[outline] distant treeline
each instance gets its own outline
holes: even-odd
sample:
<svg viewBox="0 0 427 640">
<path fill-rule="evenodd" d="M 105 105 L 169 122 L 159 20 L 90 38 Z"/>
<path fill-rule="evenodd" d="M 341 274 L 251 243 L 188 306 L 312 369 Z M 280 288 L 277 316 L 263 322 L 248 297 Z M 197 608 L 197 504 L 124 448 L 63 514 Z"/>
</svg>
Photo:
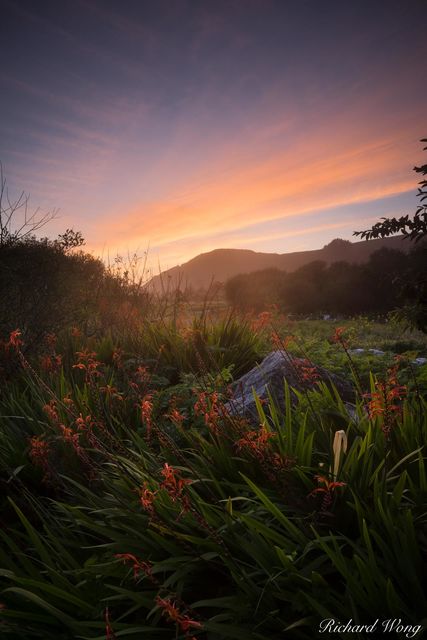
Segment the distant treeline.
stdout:
<svg viewBox="0 0 427 640">
<path fill-rule="evenodd" d="M 384 313 L 419 299 L 420 273 L 427 273 L 427 242 L 415 246 L 408 254 L 395 250 L 382 248 L 371 255 L 368 262 L 363 264 L 353 264 L 343 261 L 335 262 L 329 265 L 322 261 L 314 261 L 290 273 L 276 269 L 268 269 L 248 274 L 238 275 L 228 280 L 225 286 L 227 299 L 234 307 L 246 311 L 259 311 L 275 303 L 284 312 L 303 315 L 324 313 L 344 315 L 351 315 L 361 313 Z M 421 284 L 425 287 L 425 280 Z"/>
</svg>

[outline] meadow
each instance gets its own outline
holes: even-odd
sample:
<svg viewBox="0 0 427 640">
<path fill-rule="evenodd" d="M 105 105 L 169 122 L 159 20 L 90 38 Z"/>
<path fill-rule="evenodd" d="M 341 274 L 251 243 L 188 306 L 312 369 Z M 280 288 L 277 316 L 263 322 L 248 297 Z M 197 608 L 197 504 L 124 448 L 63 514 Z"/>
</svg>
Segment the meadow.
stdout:
<svg viewBox="0 0 427 640">
<path fill-rule="evenodd" d="M 426 576 L 424 570 L 427 526 L 426 411 L 427 367 L 415 359 L 427 356 L 427 337 L 393 321 L 378 323 L 363 317 L 345 321 L 289 320 L 274 310 L 245 317 L 203 307 L 198 315 L 173 308 L 172 313 L 136 319 L 127 316 L 121 328 L 88 331 L 76 326 L 45 335 L 38 350 L 28 355 L 19 329 L 2 338 L 1 353 L 3 384 L 0 397 L 2 512 L 0 556 L 0 626 L 3 638 L 20 638 L 112 640 L 123 637 L 193 640 L 313 638 L 325 618 L 362 624 L 396 618 L 420 632 L 427 624 Z M 226 412 L 230 384 L 274 349 L 285 350 L 352 380 L 355 389 L 353 412 L 335 392 L 315 380 L 294 407 L 289 388 L 284 383 L 285 411 L 259 401 L 257 426 Z"/>
</svg>

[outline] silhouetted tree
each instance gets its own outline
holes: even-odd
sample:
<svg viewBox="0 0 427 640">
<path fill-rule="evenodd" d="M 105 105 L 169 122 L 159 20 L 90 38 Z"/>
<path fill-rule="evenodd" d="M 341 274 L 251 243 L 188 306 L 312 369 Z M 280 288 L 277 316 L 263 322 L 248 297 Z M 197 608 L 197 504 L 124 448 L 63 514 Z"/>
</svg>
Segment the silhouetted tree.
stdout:
<svg viewBox="0 0 427 640">
<path fill-rule="evenodd" d="M 427 233 L 427 205 L 423 203 L 427 200 L 427 180 L 423 179 L 418 183 L 422 186 L 418 190 L 418 195 L 420 203 L 412 219 L 408 214 L 399 218 L 382 218 L 381 221 L 374 224 L 372 228 L 367 230 L 354 232 L 354 235 L 367 239 L 388 237 L 397 233 L 401 233 L 412 240 L 418 241 L 426 237 Z M 424 176 L 427 175 L 427 163 L 418 167 L 414 166 L 414 171 Z M 420 142 L 427 143 L 427 138 L 423 138 Z M 422 149 L 427 151 L 427 146 Z"/>
<path fill-rule="evenodd" d="M 290 273 L 283 272 L 273 269 L 238 275 L 228 281 L 225 287 L 227 298 L 234 306 L 243 310 L 262 310 L 275 303 L 285 312 L 305 316 L 315 314 L 329 313 L 349 316 L 362 313 L 384 314 L 410 303 L 415 295 L 421 295 L 416 280 L 411 276 L 427 264 L 427 246 L 420 244 L 408 255 L 400 251 L 383 248 L 373 253 L 366 264 L 353 264 L 343 261 L 335 262 L 328 266 L 323 261 L 314 261 Z M 423 316 L 420 312 L 418 325 Z"/>
<path fill-rule="evenodd" d="M 314 261 L 301 267 L 287 276 L 280 289 L 280 297 L 283 308 L 288 311 L 299 314 L 308 314 L 320 311 L 324 309 L 325 273 L 327 269 L 326 263 L 322 261 Z"/>
<path fill-rule="evenodd" d="M 422 331 L 427 332 L 427 265 L 425 254 L 422 250 L 420 254 L 425 257 L 421 261 L 412 258 L 412 266 L 406 272 L 402 271 L 399 279 L 395 279 L 394 286 L 399 289 L 396 294 L 405 301 L 400 315 Z M 410 240 L 417 242 L 424 240 L 427 236 L 427 179 L 419 181 L 418 195 L 420 204 L 412 218 L 407 214 L 398 218 L 383 218 L 370 229 L 363 231 L 354 232 L 354 234 L 366 239 L 391 236 L 397 233 L 401 233 Z M 427 176 L 427 164 L 415 166 L 413 170 L 423 176 Z M 418 267 L 414 267 L 416 262 L 421 262 Z M 427 142 L 427 137 L 420 141 Z M 427 146 L 422 149 L 427 151 Z"/>
</svg>

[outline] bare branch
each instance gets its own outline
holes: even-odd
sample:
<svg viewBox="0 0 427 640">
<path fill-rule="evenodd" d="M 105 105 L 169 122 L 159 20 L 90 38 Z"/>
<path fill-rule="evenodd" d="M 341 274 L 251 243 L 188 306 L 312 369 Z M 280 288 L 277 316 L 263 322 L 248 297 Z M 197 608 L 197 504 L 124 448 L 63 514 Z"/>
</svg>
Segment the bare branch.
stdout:
<svg viewBox="0 0 427 640">
<path fill-rule="evenodd" d="M 4 175 L 2 163 L 0 161 L 0 246 L 18 241 L 27 238 L 46 225 L 51 221 L 57 218 L 59 214 L 59 209 L 55 209 L 44 212 L 38 207 L 29 212 L 29 195 L 22 191 L 18 197 L 14 199 L 9 196 L 6 179 Z"/>
</svg>

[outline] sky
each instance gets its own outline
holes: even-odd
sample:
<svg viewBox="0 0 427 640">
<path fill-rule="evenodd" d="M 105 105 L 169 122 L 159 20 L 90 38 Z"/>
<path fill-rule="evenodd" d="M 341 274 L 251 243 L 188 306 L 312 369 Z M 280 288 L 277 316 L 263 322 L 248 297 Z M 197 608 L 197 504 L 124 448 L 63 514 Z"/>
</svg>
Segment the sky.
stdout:
<svg viewBox="0 0 427 640">
<path fill-rule="evenodd" d="M 152 271 L 180 264 L 200 253 L 219 248 L 240 248 L 279 253 L 320 248 L 335 238 L 351 239 L 354 231 L 370 227 L 378 218 L 415 211 L 417 178 L 412 166 L 426 162 L 419 139 L 427 136 L 427 102 L 425 20 L 424 0 L 173 0 L 0 0 L 0 157 L 11 197 L 23 190 L 30 195 L 30 204 L 44 211 L 59 209 L 59 217 L 43 230 L 51 238 L 69 228 L 82 231 L 89 251 L 108 259 L 115 255 L 147 251 Z"/>
</svg>

